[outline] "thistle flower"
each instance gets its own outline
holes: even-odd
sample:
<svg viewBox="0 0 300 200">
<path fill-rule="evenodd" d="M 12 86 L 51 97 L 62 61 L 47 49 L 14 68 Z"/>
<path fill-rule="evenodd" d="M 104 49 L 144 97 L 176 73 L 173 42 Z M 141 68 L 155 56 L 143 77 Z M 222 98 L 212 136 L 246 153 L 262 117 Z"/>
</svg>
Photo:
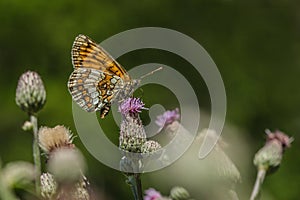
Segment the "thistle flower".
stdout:
<svg viewBox="0 0 300 200">
<path fill-rule="evenodd" d="M 56 150 L 51 153 L 51 156 L 48 163 L 48 168 L 49 172 L 51 172 L 59 183 L 72 183 L 78 181 L 82 177 L 82 173 L 84 172 L 86 167 L 83 155 L 78 150 L 67 148 L 62 148 Z"/>
<path fill-rule="evenodd" d="M 161 193 L 152 188 L 149 188 L 149 189 L 145 191 L 146 196 L 145 194 L 144 199 L 145 200 L 157 200 L 163 196 L 160 194 Z"/>
<path fill-rule="evenodd" d="M 267 171 L 268 172 L 270 172 L 277 169 L 279 166 L 281 162 L 283 154 L 286 149 L 287 148 L 291 146 L 291 142 L 293 141 L 293 138 L 291 138 L 284 133 L 280 131 L 276 131 L 273 133 L 269 131 L 267 131 L 267 137 L 266 142 L 263 148 L 260 149 L 256 154 L 254 160 L 254 165 L 259 169 L 263 169 Z"/>
<path fill-rule="evenodd" d="M 56 195 L 58 185 L 57 187 L 57 185 L 56 181 L 54 179 L 53 175 L 52 175 L 49 173 L 43 173 L 40 178 L 41 184 L 41 196 L 46 199 L 53 199 L 54 195 Z"/>
<path fill-rule="evenodd" d="M 61 125 L 58 125 L 53 128 L 46 127 L 42 127 L 40 128 L 38 133 L 39 137 L 39 144 L 42 149 L 47 153 L 49 153 L 54 150 L 60 148 L 73 148 L 74 146 L 72 143 L 73 137 L 69 129 Z"/>
<path fill-rule="evenodd" d="M 168 110 L 161 115 L 157 116 L 157 120 L 155 122 L 161 129 L 173 123 L 174 122 L 179 120 L 180 118 L 179 109 L 177 108 L 173 110 Z"/>
<path fill-rule="evenodd" d="M 190 195 L 186 189 L 182 187 L 180 187 L 176 186 L 178 187 L 173 187 L 170 192 L 170 198 L 173 200 L 188 200 L 190 197 Z"/>
<path fill-rule="evenodd" d="M 35 72 L 29 71 L 27 71 L 20 76 L 17 87 L 16 92 L 16 104 L 24 111 L 31 115 L 36 113 L 43 108 L 44 105 L 46 101 L 46 92 L 44 87 L 43 82 L 39 75 Z"/>
<path fill-rule="evenodd" d="M 144 107 L 145 104 L 138 98 L 127 98 L 127 99 L 123 101 L 119 107 L 119 112 L 120 112 L 124 115 L 132 114 L 136 114 L 141 112 L 141 110 L 146 109 L 148 109 Z"/>
<path fill-rule="evenodd" d="M 143 109 L 145 109 L 144 104 L 140 99 L 136 98 L 129 98 L 124 101 L 123 101 L 119 107 L 119 111 L 120 111 L 122 115 L 122 119 L 120 131 L 119 143 L 119 147 L 124 150 L 131 152 L 140 153 L 141 151 L 141 147 L 146 141 L 146 134 L 141 120 L 139 117 L 138 113 Z"/>
<path fill-rule="evenodd" d="M 293 140 L 294 139 L 288 136 L 284 133 L 280 131 L 275 131 L 274 133 L 268 130 L 265 132 L 267 133 L 267 137 L 265 145 L 257 152 L 255 156 L 253 161 L 255 166 L 256 166 L 258 171 L 256 181 L 251 195 L 250 200 L 254 200 L 259 195 L 260 189 L 264 181 L 266 175 L 272 172 L 275 172 L 279 167 L 281 163 L 283 154 L 286 149 L 286 148 L 290 147 Z"/>
</svg>

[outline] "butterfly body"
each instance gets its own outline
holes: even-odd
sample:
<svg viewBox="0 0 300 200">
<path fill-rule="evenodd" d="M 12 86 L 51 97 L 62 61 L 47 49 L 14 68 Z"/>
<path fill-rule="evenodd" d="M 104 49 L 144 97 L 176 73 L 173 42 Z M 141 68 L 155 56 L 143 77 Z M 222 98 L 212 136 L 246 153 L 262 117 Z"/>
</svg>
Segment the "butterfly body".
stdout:
<svg viewBox="0 0 300 200">
<path fill-rule="evenodd" d="M 100 117 L 103 118 L 109 112 L 111 104 L 115 101 L 121 101 L 132 94 L 137 85 L 139 85 L 140 80 L 133 80 L 122 66 L 118 63 L 102 48 L 100 46 L 85 35 L 78 35 L 75 40 L 72 49 L 72 63 L 74 67 L 74 70 L 70 76 L 68 83 L 68 87 L 74 101 L 83 109 L 88 112 L 100 111 Z"/>
</svg>

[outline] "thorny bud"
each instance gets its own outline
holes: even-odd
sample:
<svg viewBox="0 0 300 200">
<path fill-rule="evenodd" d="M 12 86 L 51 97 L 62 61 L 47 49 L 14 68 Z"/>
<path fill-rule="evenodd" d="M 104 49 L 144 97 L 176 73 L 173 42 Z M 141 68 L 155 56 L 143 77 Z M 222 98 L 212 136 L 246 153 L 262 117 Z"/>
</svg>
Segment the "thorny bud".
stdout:
<svg viewBox="0 0 300 200">
<path fill-rule="evenodd" d="M 176 186 L 178 187 L 173 187 L 170 192 L 170 198 L 173 200 L 188 200 L 190 197 L 190 195 L 186 189 L 182 187 L 180 187 Z"/>
<path fill-rule="evenodd" d="M 46 92 L 41 78 L 38 74 L 38 73 L 30 71 L 27 71 L 20 76 L 17 87 L 16 92 L 16 104 L 24 111 L 31 115 L 36 113 L 43 108 L 44 105 L 46 101 Z"/>
<path fill-rule="evenodd" d="M 139 116 L 139 114 L 144 107 L 144 104 L 140 99 L 136 98 L 129 98 L 124 101 L 123 101 L 119 107 L 119 111 L 120 111 L 122 115 L 122 119 L 120 131 L 119 143 L 119 147 L 124 150 L 129 151 L 127 152 L 141 153 L 141 147 L 146 141 L 146 134 L 141 120 Z"/>
<path fill-rule="evenodd" d="M 265 145 L 256 153 L 254 160 L 254 164 L 258 169 L 267 171 L 268 172 L 272 172 L 272 171 L 277 169 L 279 166 L 281 162 L 283 154 L 286 148 L 290 147 L 293 140 L 294 139 L 288 136 L 284 133 L 280 131 L 277 131 L 273 132 L 267 131 L 267 137 Z"/>
<path fill-rule="evenodd" d="M 148 140 L 150 141 L 147 141 L 142 145 L 141 150 L 142 153 L 151 153 L 156 151 L 160 149 L 161 149 L 161 145 L 157 142 L 152 140 Z"/>
<path fill-rule="evenodd" d="M 33 124 L 29 121 L 25 121 L 22 127 L 23 130 L 25 131 L 29 131 L 33 129 Z"/>
<path fill-rule="evenodd" d="M 57 192 L 57 186 L 58 188 L 56 181 L 54 179 L 53 175 L 52 175 L 49 173 L 44 173 L 40 176 L 41 186 L 41 196 L 46 199 L 53 199 Z"/>
</svg>

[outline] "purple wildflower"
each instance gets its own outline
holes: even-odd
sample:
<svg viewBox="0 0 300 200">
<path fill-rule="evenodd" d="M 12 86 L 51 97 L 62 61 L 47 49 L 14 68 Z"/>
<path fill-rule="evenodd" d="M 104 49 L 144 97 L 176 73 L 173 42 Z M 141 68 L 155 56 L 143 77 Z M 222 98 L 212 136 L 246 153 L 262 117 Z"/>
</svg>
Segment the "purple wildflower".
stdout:
<svg viewBox="0 0 300 200">
<path fill-rule="evenodd" d="M 145 191 L 146 196 L 144 196 L 144 200 L 157 200 L 157 199 L 162 197 L 160 193 L 161 192 L 159 192 L 152 188 L 149 188 L 149 189 Z"/>
<path fill-rule="evenodd" d="M 161 128 L 163 128 L 170 124 L 171 124 L 175 121 L 178 121 L 180 118 L 179 109 L 177 108 L 173 110 L 168 110 L 161 115 L 157 116 L 157 120 L 155 121 L 157 125 Z"/>
<path fill-rule="evenodd" d="M 130 98 L 132 97 L 128 98 L 121 103 L 119 107 L 119 112 L 120 112 L 124 115 L 129 114 L 140 113 L 142 109 L 148 109 L 144 107 L 145 104 L 138 98 Z"/>
<path fill-rule="evenodd" d="M 294 139 L 290 137 L 284 133 L 278 130 L 274 131 L 276 132 L 271 132 L 270 130 L 266 130 L 267 138 L 267 143 L 269 142 L 276 141 L 283 147 L 283 151 L 284 150 L 289 147 L 290 147 L 293 140 Z"/>
</svg>

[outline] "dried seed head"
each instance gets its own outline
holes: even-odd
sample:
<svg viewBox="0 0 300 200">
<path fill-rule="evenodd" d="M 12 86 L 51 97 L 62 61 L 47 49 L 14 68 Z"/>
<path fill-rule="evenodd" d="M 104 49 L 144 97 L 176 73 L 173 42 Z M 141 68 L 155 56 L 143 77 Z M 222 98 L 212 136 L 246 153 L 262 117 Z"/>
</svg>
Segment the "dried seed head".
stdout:
<svg viewBox="0 0 300 200">
<path fill-rule="evenodd" d="M 39 144 L 42 149 L 47 153 L 49 153 L 54 150 L 58 148 L 64 148 L 73 147 L 72 140 L 72 135 L 70 132 L 70 130 L 65 127 L 61 125 L 58 125 L 53 128 L 45 127 L 41 127 L 39 130 Z"/>
<path fill-rule="evenodd" d="M 67 148 L 62 148 L 56 150 L 51 153 L 51 156 L 48 163 L 48 169 L 54 176 L 56 180 L 60 183 L 73 183 L 77 181 L 82 177 L 82 173 L 84 172 L 86 167 L 83 155 L 78 150 Z"/>
<path fill-rule="evenodd" d="M 29 114 L 34 114 L 38 112 L 38 111 L 42 109 L 46 101 L 46 92 L 44 87 L 43 82 L 39 75 L 36 72 L 28 71 L 24 73 L 23 73 L 19 79 L 16 91 L 16 103 L 21 109 Z"/>
</svg>

